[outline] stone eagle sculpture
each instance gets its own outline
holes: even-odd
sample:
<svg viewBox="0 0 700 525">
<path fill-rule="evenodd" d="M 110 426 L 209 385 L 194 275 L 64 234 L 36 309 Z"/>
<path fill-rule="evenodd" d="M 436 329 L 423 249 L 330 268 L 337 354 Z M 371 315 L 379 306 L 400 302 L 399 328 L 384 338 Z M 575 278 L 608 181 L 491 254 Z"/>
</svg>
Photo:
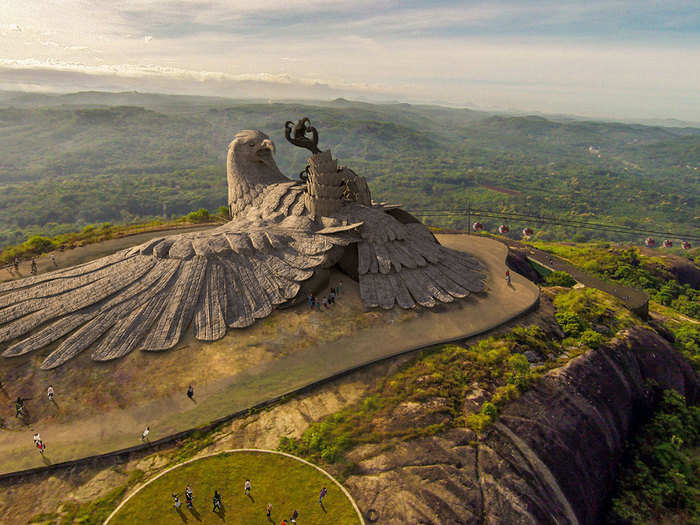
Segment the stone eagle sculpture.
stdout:
<svg viewBox="0 0 700 525">
<path fill-rule="evenodd" d="M 474 257 L 442 247 L 425 226 L 400 209 L 371 203 L 366 182 L 347 168 L 338 168 L 329 151 L 312 154 L 305 182 L 291 180 L 282 174 L 273 159 L 274 143 L 261 131 L 240 131 L 229 146 L 227 161 L 228 199 L 232 219 L 224 225 L 205 231 L 162 236 L 103 258 L 74 267 L 0 284 L 0 343 L 5 343 L 3 357 L 19 356 L 58 343 L 40 365 L 43 370 L 59 366 L 90 347 L 93 361 L 106 361 L 121 357 L 134 350 L 161 351 L 174 347 L 191 324 L 198 340 L 213 341 L 223 337 L 229 328 L 244 328 L 312 290 L 303 288 L 317 271 L 337 265 L 359 281 L 360 295 L 365 307 L 429 307 L 485 289 L 483 267 Z M 296 133 L 297 144 L 305 130 Z"/>
</svg>

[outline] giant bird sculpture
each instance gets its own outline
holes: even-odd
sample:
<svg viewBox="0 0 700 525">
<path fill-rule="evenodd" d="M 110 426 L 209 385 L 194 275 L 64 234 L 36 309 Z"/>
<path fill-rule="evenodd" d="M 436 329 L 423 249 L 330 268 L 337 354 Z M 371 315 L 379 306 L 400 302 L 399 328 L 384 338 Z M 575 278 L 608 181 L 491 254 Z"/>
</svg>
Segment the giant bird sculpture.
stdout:
<svg viewBox="0 0 700 525">
<path fill-rule="evenodd" d="M 316 272 L 338 265 L 358 280 L 361 297 L 365 307 L 429 307 L 485 289 L 483 268 L 474 257 L 442 247 L 425 226 L 400 209 L 372 203 L 365 180 L 346 168 L 338 168 L 329 151 L 312 154 L 304 182 L 290 180 L 281 173 L 273 159 L 274 145 L 261 131 L 240 131 L 229 146 L 227 161 L 228 199 L 232 219 L 224 225 L 205 231 L 163 236 L 103 258 L 71 268 L 0 284 L 0 343 L 5 343 L 4 357 L 19 356 L 61 341 L 44 360 L 40 368 L 53 369 L 90 347 L 95 361 L 106 361 L 121 357 L 134 350 L 163 351 L 175 346 L 191 323 L 196 339 L 212 342 L 224 336 L 229 328 L 244 328 L 310 291 L 304 287 Z M 314 128 L 302 120 L 290 141 L 313 150 L 304 134 Z"/>
</svg>

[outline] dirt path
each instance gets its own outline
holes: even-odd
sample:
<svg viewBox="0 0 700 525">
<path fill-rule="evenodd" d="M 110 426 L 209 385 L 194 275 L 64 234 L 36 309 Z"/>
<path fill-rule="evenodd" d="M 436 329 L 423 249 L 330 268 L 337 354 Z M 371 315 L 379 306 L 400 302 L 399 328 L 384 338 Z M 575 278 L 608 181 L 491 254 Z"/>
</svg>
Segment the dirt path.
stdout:
<svg viewBox="0 0 700 525">
<path fill-rule="evenodd" d="M 28 409 L 38 417 L 29 425 L 0 433 L 0 472 L 9 472 L 117 450 L 139 444 L 141 431 L 148 425 L 154 440 L 187 429 L 203 425 L 215 419 L 293 390 L 341 371 L 413 348 L 451 339 L 459 339 L 494 328 L 530 308 L 539 296 L 539 288 L 515 273 L 509 287 L 504 280 L 507 247 L 497 241 L 477 236 L 445 235 L 437 237 L 445 246 L 473 253 L 485 263 L 488 273 L 488 293 L 431 310 L 364 312 L 356 284 L 339 274 L 332 278 L 344 280 L 344 290 L 336 310 L 310 313 L 304 306 L 276 313 L 248 329 L 231 331 L 222 341 L 210 344 L 197 343 L 190 336 L 174 350 L 156 355 L 138 352 L 116 362 L 95 366 L 88 359 L 60 367 L 52 374 L 37 371 L 29 360 L 42 358 L 39 354 L 24 362 L 28 374 L 25 387 L 39 396 Z M 59 410 L 54 410 L 44 398 L 45 384 L 50 381 L 58 391 Z M 29 439 L 38 430 L 48 447 L 44 458 L 35 451 Z M 184 390 L 189 382 L 197 384 L 196 404 L 185 397 Z M 63 396 L 78 388 L 84 397 L 74 397 L 69 404 Z M 8 390 L 18 386 L 9 381 Z"/>
</svg>

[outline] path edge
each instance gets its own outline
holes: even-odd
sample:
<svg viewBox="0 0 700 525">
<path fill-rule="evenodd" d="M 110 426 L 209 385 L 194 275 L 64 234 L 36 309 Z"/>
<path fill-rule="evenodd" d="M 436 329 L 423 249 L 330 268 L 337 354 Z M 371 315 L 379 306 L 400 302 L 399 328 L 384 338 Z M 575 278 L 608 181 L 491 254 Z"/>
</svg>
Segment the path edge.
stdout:
<svg viewBox="0 0 700 525">
<path fill-rule="evenodd" d="M 265 453 L 274 454 L 290 458 L 305 464 L 314 468 L 326 476 L 338 486 L 351 503 L 360 521 L 360 525 L 366 525 L 364 518 L 354 499 L 346 488 L 328 472 L 319 466 L 301 458 L 284 452 L 266 449 L 241 448 L 243 449 L 228 449 L 207 454 L 203 456 L 192 458 L 183 462 L 168 468 L 132 491 L 127 497 L 123 499 L 120 503 L 104 521 L 102 525 L 107 525 L 110 521 L 129 500 L 147 486 L 162 476 L 176 469 L 193 462 L 222 454 L 242 452 Z"/>
</svg>

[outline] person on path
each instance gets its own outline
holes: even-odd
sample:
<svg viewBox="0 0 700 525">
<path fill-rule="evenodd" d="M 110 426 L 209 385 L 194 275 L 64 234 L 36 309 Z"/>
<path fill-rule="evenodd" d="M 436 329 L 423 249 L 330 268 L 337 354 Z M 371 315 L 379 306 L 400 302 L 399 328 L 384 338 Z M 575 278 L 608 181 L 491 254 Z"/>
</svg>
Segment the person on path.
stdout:
<svg viewBox="0 0 700 525">
<path fill-rule="evenodd" d="M 213 498 L 213 512 L 216 512 L 221 510 L 221 497 L 217 490 L 215 490 Z"/>
<path fill-rule="evenodd" d="M 328 302 L 328 298 L 326 297 L 324 297 L 322 301 L 322 306 L 326 309 L 330 308 L 329 307 Z"/>
<path fill-rule="evenodd" d="M 308 297 L 309 305 L 310 309 L 313 309 L 314 305 L 314 298 L 313 294 L 309 294 Z"/>
<path fill-rule="evenodd" d="M 287 525 L 287 520 L 285 519 L 284 518 L 281 524 L 282 525 Z"/>
<path fill-rule="evenodd" d="M 250 496 L 251 487 L 251 483 L 249 479 L 246 479 L 244 485 L 244 489 L 245 495 Z"/>
<path fill-rule="evenodd" d="M 33 437 L 34 444 L 36 445 L 36 443 L 41 441 L 40 434 L 37 432 Z"/>
<path fill-rule="evenodd" d="M 41 455 L 42 453 L 42 456 L 44 452 L 46 448 L 46 447 L 45 443 L 41 440 L 39 440 L 35 442 L 35 444 Z"/>
<path fill-rule="evenodd" d="M 329 304 L 335 304 L 335 299 L 336 295 L 335 290 L 334 288 L 331 288 L 329 294 Z"/>
<path fill-rule="evenodd" d="M 336 285 L 335 292 L 337 296 L 339 296 L 341 295 L 342 285 L 342 281 L 338 281 Z"/>
<path fill-rule="evenodd" d="M 148 425 L 145 430 L 142 433 L 141 437 L 142 441 L 145 441 L 147 438 L 150 432 L 150 428 Z"/>
<path fill-rule="evenodd" d="M 187 395 L 190 400 L 193 400 L 194 392 L 193 386 L 191 385 L 189 385 L 187 391 Z"/>
<path fill-rule="evenodd" d="M 299 514 L 297 510 L 295 509 L 293 512 L 291 519 L 292 524 L 293 523 L 296 523 L 296 520 Z"/>
<path fill-rule="evenodd" d="M 266 516 L 268 519 L 268 520 L 272 521 L 271 518 L 272 503 L 268 503 L 266 509 Z"/>
<path fill-rule="evenodd" d="M 178 511 L 181 506 L 181 502 L 179 499 L 178 495 L 175 493 L 172 494 L 172 495 L 174 503 L 173 504 L 175 509 Z"/>
<path fill-rule="evenodd" d="M 49 400 L 52 401 L 54 400 L 54 390 L 51 384 L 48 388 L 47 391 L 47 395 Z"/>
<path fill-rule="evenodd" d="M 58 266 L 57 265 L 55 255 L 56 254 L 52 253 L 50 255 L 50 259 L 54 267 Z"/>
<path fill-rule="evenodd" d="M 193 506 L 193 493 L 191 488 L 188 484 L 185 490 L 186 503 L 188 508 L 191 509 Z"/>
<path fill-rule="evenodd" d="M 323 500 L 327 493 L 327 488 L 325 487 L 323 487 L 319 495 L 319 504 L 322 505 L 323 505 Z"/>
<path fill-rule="evenodd" d="M 315 297 L 314 302 L 315 300 L 315 305 L 320 312 L 321 309 L 321 305 L 322 301 L 317 297 Z"/>
<path fill-rule="evenodd" d="M 17 257 L 15 257 L 13 261 L 13 264 L 15 272 L 19 272 L 19 258 Z"/>
<path fill-rule="evenodd" d="M 38 270 L 35 258 L 32 258 L 31 261 L 31 273 L 34 275 L 36 275 Z"/>
<path fill-rule="evenodd" d="M 19 417 L 20 415 L 24 416 L 24 400 L 20 397 L 18 397 L 15 404 L 16 413 L 16 417 Z"/>
<path fill-rule="evenodd" d="M 510 285 L 511 284 L 511 280 L 510 271 L 507 269 L 505 273 L 505 277 L 506 279 L 507 285 Z"/>
</svg>

